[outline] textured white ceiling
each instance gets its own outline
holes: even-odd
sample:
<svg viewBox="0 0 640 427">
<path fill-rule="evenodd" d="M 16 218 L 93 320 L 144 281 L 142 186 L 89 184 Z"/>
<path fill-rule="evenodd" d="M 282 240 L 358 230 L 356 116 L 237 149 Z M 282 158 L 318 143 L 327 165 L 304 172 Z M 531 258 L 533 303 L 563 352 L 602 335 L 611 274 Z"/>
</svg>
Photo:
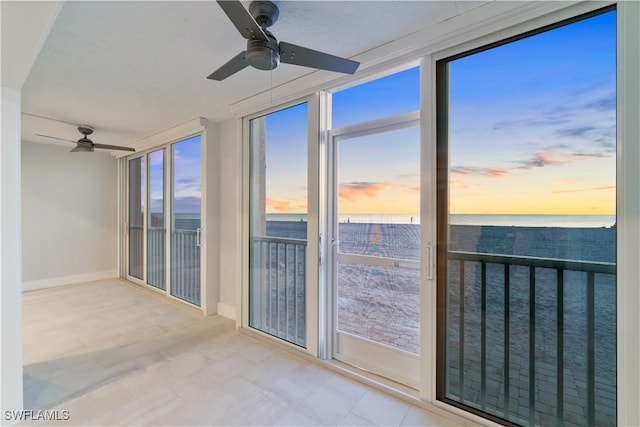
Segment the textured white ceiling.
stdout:
<svg viewBox="0 0 640 427">
<path fill-rule="evenodd" d="M 23 139 L 41 142 L 51 142 L 34 134 L 46 134 L 74 140 L 79 137 L 74 124 L 87 124 L 96 128 L 93 141 L 110 144 L 126 144 L 197 117 L 204 117 L 216 121 L 229 118 L 229 105 L 311 73 L 312 69 L 283 64 L 271 73 L 248 68 L 222 82 L 207 80 L 207 75 L 245 48 L 245 42 L 215 1 L 131 2 L 72 1 L 66 2 L 23 88 Z M 483 2 L 391 1 L 282 1 L 277 3 L 280 9 L 280 19 L 270 29 L 278 39 L 341 56 L 358 59 L 359 55 L 476 7 Z"/>
</svg>

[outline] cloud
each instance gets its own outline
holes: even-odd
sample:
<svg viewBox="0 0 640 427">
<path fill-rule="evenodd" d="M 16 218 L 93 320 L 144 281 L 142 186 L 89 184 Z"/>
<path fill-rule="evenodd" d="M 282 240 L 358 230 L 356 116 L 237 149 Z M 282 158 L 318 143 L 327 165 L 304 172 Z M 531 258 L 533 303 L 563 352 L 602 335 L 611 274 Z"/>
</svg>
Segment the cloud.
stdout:
<svg viewBox="0 0 640 427">
<path fill-rule="evenodd" d="M 267 210 L 272 210 L 276 212 L 292 212 L 292 202 L 288 200 L 282 200 L 267 198 L 265 202 Z"/>
<path fill-rule="evenodd" d="M 520 165 L 514 169 L 527 170 L 535 168 L 540 168 L 548 166 L 557 166 L 568 163 L 605 157 L 609 157 L 609 155 L 602 153 L 586 153 L 582 152 L 564 153 L 549 151 L 541 151 L 533 154 L 531 158 L 515 162 Z"/>
<path fill-rule="evenodd" d="M 611 190 L 616 188 L 616 186 L 612 185 L 608 185 L 610 186 L 599 186 L 595 187 L 578 189 L 568 190 L 559 190 L 552 192 L 555 193 L 570 193 L 587 192 L 600 191 L 607 190 Z"/>
<path fill-rule="evenodd" d="M 491 168 L 475 167 L 471 167 L 455 166 L 451 168 L 451 174 L 457 174 L 466 176 L 471 175 L 478 175 L 492 177 L 497 178 L 505 176 L 508 172 L 507 169 L 498 167 Z"/>
<path fill-rule="evenodd" d="M 200 213 L 201 209 L 201 199 L 198 197 L 188 196 L 186 197 L 175 197 L 174 201 L 175 211 L 177 213 Z"/>
<path fill-rule="evenodd" d="M 569 136 L 574 137 L 584 137 L 589 134 L 595 131 L 596 129 L 594 126 L 587 125 L 583 126 L 567 127 L 556 130 L 556 135 L 563 137 Z"/>
<path fill-rule="evenodd" d="M 287 213 L 298 212 L 307 210 L 307 205 L 303 203 L 296 202 L 291 200 L 283 199 L 277 199 L 267 198 L 265 202 L 268 211 L 274 211 L 280 213 Z"/>
<path fill-rule="evenodd" d="M 570 119 L 565 115 L 551 115 L 544 117 L 540 117 L 533 119 L 520 119 L 506 120 L 495 123 L 493 127 L 494 130 L 500 130 L 512 128 L 531 127 L 540 128 L 538 127 L 554 126 L 566 124 L 570 123 Z"/>
<path fill-rule="evenodd" d="M 585 104 L 582 108 L 598 111 L 602 111 L 615 112 L 617 105 L 617 100 L 615 91 L 608 94 L 594 101 Z"/>
<path fill-rule="evenodd" d="M 339 191 L 339 197 L 352 202 L 357 200 L 362 197 L 372 197 L 391 186 L 391 184 L 386 183 L 364 182 L 352 182 L 340 184 Z"/>
</svg>

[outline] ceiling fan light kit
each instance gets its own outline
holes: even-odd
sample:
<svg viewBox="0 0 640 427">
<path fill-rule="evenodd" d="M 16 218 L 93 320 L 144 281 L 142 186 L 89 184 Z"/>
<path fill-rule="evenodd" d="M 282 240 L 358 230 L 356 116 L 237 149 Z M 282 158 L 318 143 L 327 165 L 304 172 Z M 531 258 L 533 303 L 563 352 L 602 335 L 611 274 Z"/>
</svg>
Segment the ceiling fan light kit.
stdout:
<svg viewBox="0 0 640 427">
<path fill-rule="evenodd" d="M 117 146 L 111 145 L 94 143 L 88 136 L 94 132 L 94 129 L 89 126 L 81 125 L 76 129 L 84 136 L 76 141 L 69 140 L 61 138 L 46 135 L 36 134 L 38 136 L 69 142 L 76 143 L 76 147 L 70 150 L 72 152 L 94 152 L 96 148 L 102 149 L 117 150 L 135 152 L 135 149 L 130 147 Z"/>
<path fill-rule="evenodd" d="M 249 66 L 262 70 L 274 70 L 280 62 L 343 73 L 354 74 L 360 64 L 358 62 L 284 42 L 278 43 L 276 37 L 266 29 L 271 26 L 278 20 L 279 14 L 278 8 L 272 1 L 254 1 L 250 4 L 248 12 L 239 0 L 218 0 L 217 2 L 241 34 L 247 41 L 247 47 L 246 51 L 241 52 L 206 78 L 221 81 Z"/>
</svg>

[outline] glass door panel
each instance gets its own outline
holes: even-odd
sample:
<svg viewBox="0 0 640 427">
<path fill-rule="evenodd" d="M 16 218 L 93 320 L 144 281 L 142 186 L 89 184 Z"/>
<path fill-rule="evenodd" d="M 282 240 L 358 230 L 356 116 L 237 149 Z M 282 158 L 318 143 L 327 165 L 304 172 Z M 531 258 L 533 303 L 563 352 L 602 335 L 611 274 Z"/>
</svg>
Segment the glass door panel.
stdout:
<svg viewBox="0 0 640 427">
<path fill-rule="evenodd" d="M 170 294 L 183 300 L 199 306 L 201 301 L 201 262 L 200 255 L 201 209 L 201 137 L 198 135 L 172 145 L 172 188 L 171 245 L 171 279 Z"/>
<path fill-rule="evenodd" d="M 165 210 L 164 193 L 164 154 L 165 150 L 161 149 L 148 154 L 149 174 L 147 244 L 147 283 L 152 286 L 164 290 L 166 289 L 165 276 L 165 268 L 166 230 L 164 210 Z"/>
<path fill-rule="evenodd" d="M 144 224 L 145 202 L 145 161 L 144 157 L 139 157 L 134 159 L 129 160 L 129 180 L 128 233 L 129 240 L 128 257 L 129 255 L 128 275 L 144 281 Z"/>
<path fill-rule="evenodd" d="M 339 237 L 334 247 L 334 263 L 336 358 L 369 369 L 395 380 L 414 386 L 418 380 L 418 356 L 420 352 L 420 173 L 419 128 L 414 126 L 397 130 L 374 133 L 366 136 L 334 138 L 335 172 L 335 236 Z"/>
<path fill-rule="evenodd" d="M 303 347 L 306 347 L 307 255 L 307 220 L 308 108 L 306 103 L 250 120 L 250 252 L 249 323 L 251 327 Z"/>
<path fill-rule="evenodd" d="M 438 115 L 446 125 L 438 129 L 438 399 L 490 418 L 522 425 L 616 425 L 616 16 L 612 10 L 504 45 L 438 63 Z"/>
</svg>

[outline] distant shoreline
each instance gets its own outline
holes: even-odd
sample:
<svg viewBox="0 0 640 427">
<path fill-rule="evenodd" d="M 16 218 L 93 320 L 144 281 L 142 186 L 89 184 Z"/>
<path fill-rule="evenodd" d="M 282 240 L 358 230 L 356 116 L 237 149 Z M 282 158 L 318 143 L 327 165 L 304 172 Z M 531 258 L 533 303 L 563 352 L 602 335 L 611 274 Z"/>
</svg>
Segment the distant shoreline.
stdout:
<svg viewBox="0 0 640 427">
<path fill-rule="evenodd" d="M 616 227 L 540 227 L 477 225 L 451 225 L 448 250 L 575 260 L 606 262 L 616 262 Z M 416 224 L 358 223 L 339 223 L 339 239 L 341 250 L 366 256 L 374 251 L 379 255 L 412 259 L 419 259 L 420 237 L 420 227 Z M 307 222 L 294 221 L 267 221 L 267 235 L 274 237 L 306 239 Z"/>
<path fill-rule="evenodd" d="M 449 218 L 451 225 L 505 226 L 565 227 L 588 228 L 613 227 L 616 222 L 616 215 L 553 215 L 543 214 L 533 215 L 517 214 L 513 215 L 507 214 L 498 215 L 482 214 L 452 214 Z M 345 214 L 339 216 L 339 223 L 366 223 L 389 224 L 420 224 L 420 214 Z M 307 222 L 307 214 L 276 214 L 270 213 L 265 215 L 267 221 L 278 221 Z"/>
</svg>

